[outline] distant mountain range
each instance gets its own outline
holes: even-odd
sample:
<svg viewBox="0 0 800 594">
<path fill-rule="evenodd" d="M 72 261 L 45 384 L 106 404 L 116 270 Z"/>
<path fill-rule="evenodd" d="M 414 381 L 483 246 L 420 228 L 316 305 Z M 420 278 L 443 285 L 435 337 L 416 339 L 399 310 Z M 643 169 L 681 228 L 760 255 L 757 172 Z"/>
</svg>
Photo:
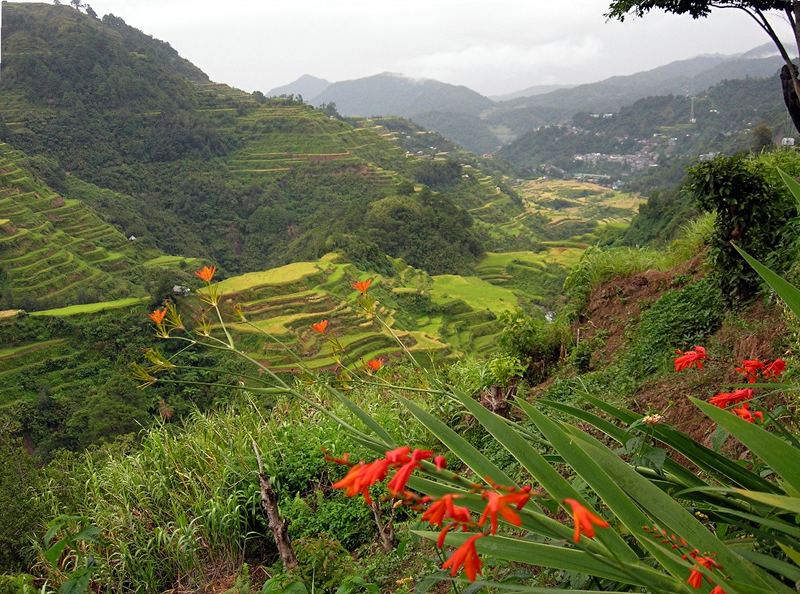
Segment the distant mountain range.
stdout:
<svg viewBox="0 0 800 594">
<path fill-rule="evenodd" d="M 348 116 L 368 116 L 391 115 L 407 117 L 477 153 L 491 152 L 541 126 L 565 122 L 580 112 L 612 112 L 645 97 L 663 95 L 691 95 L 703 92 L 724 80 L 770 77 L 776 74 L 783 62 L 769 43 L 742 54 L 730 55 L 705 55 L 677 61 L 642 72 L 623 76 L 615 76 L 598 82 L 578 85 L 538 85 L 492 99 L 463 86 L 449 84 L 430 79 L 416 79 L 393 73 L 385 73 L 353 80 L 332 83 L 307 75 L 290 84 L 270 91 L 270 95 L 300 93 L 310 104 L 334 103 L 341 114 Z M 311 93 L 318 88 L 323 89 L 315 94 Z"/>
</svg>

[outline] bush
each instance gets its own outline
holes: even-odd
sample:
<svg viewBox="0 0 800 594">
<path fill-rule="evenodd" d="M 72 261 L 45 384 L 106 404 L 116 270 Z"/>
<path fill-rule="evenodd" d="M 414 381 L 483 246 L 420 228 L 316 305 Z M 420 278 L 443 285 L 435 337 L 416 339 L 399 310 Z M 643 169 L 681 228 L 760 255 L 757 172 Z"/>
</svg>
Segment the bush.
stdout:
<svg viewBox="0 0 800 594">
<path fill-rule="evenodd" d="M 770 183 L 765 166 L 760 160 L 739 156 L 720 156 L 712 160 L 700 163 L 690 169 L 686 187 L 702 211 L 717 213 L 712 245 L 711 260 L 714 270 L 714 278 L 726 301 L 730 305 L 745 302 L 753 296 L 759 287 L 758 276 L 744 261 L 735 250 L 733 243 L 751 253 L 754 257 L 763 259 L 781 244 L 783 228 L 788 220 L 797 215 L 795 205 L 789 194 Z"/>
<path fill-rule="evenodd" d="M 701 342 L 718 328 L 724 315 L 724 303 L 715 283 L 705 279 L 681 289 L 669 291 L 642 313 L 640 323 L 633 338 L 631 346 L 624 359 L 623 366 L 627 373 L 643 377 L 655 371 L 667 360 L 675 349 L 688 349 Z"/>
<path fill-rule="evenodd" d="M 525 379 L 534 384 L 543 381 L 547 376 L 550 370 L 559 360 L 570 339 L 568 327 L 560 322 L 549 322 L 542 316 L 534 317 L 518 311 L 513 313 L 508 312 L 503 314 L 500 319 L 503 325 L 503 330 L 499 339 L 499 347 L 510 359 L 518 369 L 523 369 Z"/>
</svg>

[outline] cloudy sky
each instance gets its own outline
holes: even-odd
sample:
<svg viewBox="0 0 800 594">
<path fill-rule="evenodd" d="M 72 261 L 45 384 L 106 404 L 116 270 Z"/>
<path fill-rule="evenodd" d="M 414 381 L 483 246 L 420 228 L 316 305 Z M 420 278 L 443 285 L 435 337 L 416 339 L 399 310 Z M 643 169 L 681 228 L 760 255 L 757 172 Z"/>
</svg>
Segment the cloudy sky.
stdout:
<svg viewBox="0 0 800 594">
<path fill-rule="evenodd" d="M 500 94 L 539 84 L 590 82 L 618 74 L 627 74 L 703 53 L 737 53 L 769 41 L 743 13 L 725 9 L 702 21 L 656 13 L 622 23 L 605 21 L 608 0 L 88 0 L 99 14 L 113 13 L 142 30 L 169 43 L 216 80 L 247 90 L 269 90 L 307 73 L 332 80 L 350 79 L 387 71 L 467 85 L 487 95 Z"/>
</svg>

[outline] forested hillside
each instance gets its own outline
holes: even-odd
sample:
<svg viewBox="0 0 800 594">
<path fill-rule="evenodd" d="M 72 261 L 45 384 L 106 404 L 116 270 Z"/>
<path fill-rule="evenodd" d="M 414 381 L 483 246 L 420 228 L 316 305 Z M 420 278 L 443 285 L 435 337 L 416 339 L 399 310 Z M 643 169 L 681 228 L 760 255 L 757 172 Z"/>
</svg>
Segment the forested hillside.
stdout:
<svg viewBox="0 0 800 594">
<path fill-rule="evenodd" d="M 64 6 L 6 3 L 4 8 L 2 100 L 0 138 L 29 154 L 48 157 L 73 176 L 122 196 L 113 200 L 92 188 L 57 180 L 55 190 L 76 192 L 127 235 L 132 234 L 170 254 L 180 245 L 183 255 L 211 258 L 227 271 L 238 272 L 317 257 L 358 237 L 363 249 L 377 249 L 433 272 L 467 271 L 483 251 L 492 248 L 480 222 L 465 210 L 496 200 L 494 183 L 482 184 L 483 175 L 461 175 L 459 163 L 421 185 L 417 171 L 432 167 L 430 160 L 404 153 L 387 130 L 366 121 L 347 122 L 292 100 L 271 100 L 207 82 L 206 77 L 163 44 L 108 16 L 99 21 Z M 400 207 L 410 232 L 388 236 L 382 231 L 388 217 L 396 216 Z M 519 203 L 505 194 L 500 215 L 509 220 L 521 212 Z M 438 155 L 433 165 L 447 167 L 447 155 Z M 519 248 L 533 245 L 519 233 Z"/>
<path fill-rule="evenodd" d="M 787 130 L 777 92 L 762 79 L 723 81 L 693 99 L 680 94 L 642 98 L 608 114 L 593 112 L 594 91 L 612 101 L 639 91 L 762 69 L 759 56 L 707 57 L 588 88 L 542 93 L 542 110 L 524 123 L 489 119 L 485 97 L 452 86 L 393 79 L 384 101 L 430 108 L 463 100 L 463 111 L 427 113 L 477 145 L 515 135 L 536 121 L 556 121 L 582 91 L 588 103 L 569 123 L 527 133 L 494 157 L 471 155 L 451 140 L 399 116 L 346 117 L 331 103 L 315 108 L 292 96 L 270 98 L 213 82 L 170 46 L 76 1 L 69 6 L 3 2 L 0 111 L 0 594 L 189 594 L 476 594 L 527 593 L 792 594 L 800 579 L 798 392 L 800 373 L 800 153 L 775 146 Z M 318 89 L 327 81 L 299 80 Z"/>
</svg>

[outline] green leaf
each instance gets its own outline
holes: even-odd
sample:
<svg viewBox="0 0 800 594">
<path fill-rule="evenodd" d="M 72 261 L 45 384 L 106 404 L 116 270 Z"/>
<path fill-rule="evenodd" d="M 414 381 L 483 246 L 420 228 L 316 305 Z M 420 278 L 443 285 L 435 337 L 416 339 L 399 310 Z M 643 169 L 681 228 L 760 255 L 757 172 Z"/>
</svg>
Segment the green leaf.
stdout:
<svg viewBox="0 0 800 594">
<path fill-rule="evenodd" d="M 734 247 L 750 265 L 780 297 L 792 311 L 796 317 L 800 320 L 800 291 L 794 286 L 769 268 L 762 264 L 743 250 L 734 244 Z"/>
<path fill-rule="evenodd" d="M 659 424 L 652 427 L 654 437 L 666 445 L 676 450 L 702 469 L 715 475 L 726 482 L 731 482 L 744 488 L 753 490 L 779 492 L 778 488 L 773 484 L 722 455 L 704 446 L 685 434 L 669 426 Z M 579 395 L 600 409 L 627 424 L 631 424 L 643 417 L 626 409 L 616 407 L 590 394 L 586 391 L 580 391 Z"/>
<path fill-rule="evenodd" d="M 497 484 L 512 486 L 515 482 L 478 450 L 444 423 L 411 401 L 398 396 L 398 400 L 435 436 L 452 452 L 460 459 L 481 479 L 488 479 Z"/>
<path fill-rule="evenodd" d="M 797 202 L 798 210 L 800 210 L 800 183 L 793 177 L 784 172 L 782 169 L 778 168 L 778 171 L 782 179 L 789 190 Z"/>
<path fill-rule="evenodd" d="M 382 439 L 387 444 L 391 446 L 395 446 L 396 442 L 382 426 L 367 413 L 338 390 L 330 386 L 326 385 L 326 390 L 343 404 L 376 435 Z"/>
<path fill-rule="evenodd" d="M 727 411 L 692 397 L 692 402 L 705 414 L 727 430 L 737 439 L 746 446 L 757 456 L 767 464 L 795 490 L 800 490 L 800 451 L 782 439 L 770 433 L 754 423 L 750 423 Z"/>
<path fill-rule="evenodd" d="M 759 566 L 773 572 L 783 576 L 794 582 L 800 581 L 800 568 L 774 558 L 774 557 L 766 555 L 754 551 L 749 547 L 753 545 L 743 545 L 735 544 L 731 546 L 736 552 L 746 559 Z"/>
<path fill-rule="evenodd" d="M 685 539 L 692 546 L 704 551 L 716 552 L 718 560 L 735 582 L 759 588 L 772 588 L 767 591 L 788 592 L 784 587 L 767 575 L 760 572 L 732 551 L 672 497 L 641 476 L 599 442 L 575 427 L 567 425 L 570 435 L 575 440 L 575 444 L 585 450 L 586 454 L 625 491 L 630 498 L 643 508 L 656 520 L 660 527 Z M 611 508 L 615 502 L 604 501 Z"/>
<path fill-rule="evenodd" d="M 478 552 L 489 557 L 527 564 L 583 573 L 624 583 L 643 586 L 654 586 L 666 592 L 689 592 L 682 585 L 649 567 L 625 565 L 625 570 L 619 569 L 607 560 L 580 550 L 529 541 L 521 539 L 502 536 L 488 536 L 477 540 L 476 545 Z M 474 534 L 450 532 L 446 538 L 446 543 L 451 546 L 459 546 Z M 422 531 L 413 531 L 420 536 L 433 541 L 438 539 L 438 532 Z"/>
<path fill-rule="evenodd" d="M 589 423 L 619 443 L 624 444 L 629 432 L 590 412 L 555 401 L 545 399 L 541 399 L 536 401 L 543 405 L 566 413 L 582 421 Z M 681 483 L 687 486 L 701 486 L 706 484 L 687 469 L 673 460 L 668 458 L 664 464 L 664 470 L 670 474 Z"/>
</svg>

